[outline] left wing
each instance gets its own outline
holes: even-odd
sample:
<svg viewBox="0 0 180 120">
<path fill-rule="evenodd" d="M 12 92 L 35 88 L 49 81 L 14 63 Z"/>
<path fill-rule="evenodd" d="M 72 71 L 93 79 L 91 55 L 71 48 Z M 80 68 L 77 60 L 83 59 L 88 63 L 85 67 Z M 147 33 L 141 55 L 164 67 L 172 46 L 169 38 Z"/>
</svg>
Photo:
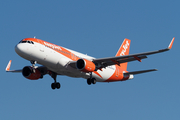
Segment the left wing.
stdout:
<svg viewBox="0 0 180 120">
<path fill-rule="evenodd" d="M 141 53 L 127 55 L 121 56 L 111 57 L 105 58 L 95 59 L 91 61 L 96 64 L 98 67 L 99 68 L 104 68 L 108 66 L 115 65 L 115 64 L 120 65 L 122 63 L 129 62 L 137 60 L 141 62 L 141 59 L 147 58 L 147 55 L 150 55 L 163 52 L 167 51 L 171 49 L 175 38 L 173 38 L 170 43 L 168 47 L 169 48 L 154 51 Z"/>
<path fill-rule="evenodd" d="M 10 70 L 12 60 L 10 60 L 5 70 L 7 72 L 22 72 L 23 69 L 15 70 Z M 34 67 L 42 72 L 40 73 L 46 74 L 48 70 L 48 68 L 44 66 L 36 66 Z"/>
</svg>

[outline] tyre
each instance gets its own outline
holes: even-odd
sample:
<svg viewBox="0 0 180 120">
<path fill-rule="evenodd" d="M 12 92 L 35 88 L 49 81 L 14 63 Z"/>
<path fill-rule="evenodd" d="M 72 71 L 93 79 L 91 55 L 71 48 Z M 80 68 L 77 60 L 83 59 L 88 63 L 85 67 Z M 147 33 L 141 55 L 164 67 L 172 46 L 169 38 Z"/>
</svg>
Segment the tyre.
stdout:
<svg viewBox="0 0 180 120">
<path fill-rule="evenodd" d="M 56 82 L 56 87 L 58 90 L 61 86 L 59 82 L 57 84 Z"/>
<path fill-rule="evenodd" d="M 91 85 L 91 79 L 89 77 L 87 80 L 87 84 L 90 85 Z"/>
<path fill-rule="evenodd" d="M 52 89 L 54 90 L 56 87 L 55 83 L 52 83 L 51 86 Z"/>
<path fill-rule="evenodd" d="M 91 82 L 94 84 L 96 84 L 96 79 L 94 78 L 93 77 Z"/>
</svg>

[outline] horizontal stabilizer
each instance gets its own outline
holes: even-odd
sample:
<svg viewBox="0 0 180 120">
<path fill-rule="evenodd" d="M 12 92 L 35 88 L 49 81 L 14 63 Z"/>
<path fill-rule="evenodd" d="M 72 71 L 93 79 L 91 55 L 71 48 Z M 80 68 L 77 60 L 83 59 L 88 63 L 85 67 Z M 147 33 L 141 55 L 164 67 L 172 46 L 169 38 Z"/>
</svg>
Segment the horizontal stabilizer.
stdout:
<svg viewBox="0 0 180 120">
<path fill-rule="evenodd" d="M 148 72 L 157 71 L 157 69 L 149 69 L 151 70 L 146 70 L 136 71 L 132 72 L 124 73 L 124 75 L 127 75 L 134 74 L 132 75 L 144 73 Z"/>
</svg>

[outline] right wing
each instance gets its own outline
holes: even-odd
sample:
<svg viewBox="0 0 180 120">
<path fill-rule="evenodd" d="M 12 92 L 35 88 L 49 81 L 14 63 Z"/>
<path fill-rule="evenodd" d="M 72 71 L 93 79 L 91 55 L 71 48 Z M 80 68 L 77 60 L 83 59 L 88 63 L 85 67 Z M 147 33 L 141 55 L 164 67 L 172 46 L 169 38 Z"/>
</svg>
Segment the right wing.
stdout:
<svg viewBox="0 0 180 120">
<path fill-rule="evenodd" d="M 141 62 L 141 59 L 147 58 L 147 55 L 150 55 L 163 52 L 167 51 L 171 49 L 175 38 L 173 38 L 168 47 L 169 48 L 154 51 L 141 53 L 127 55 L 121 56 L 111 57 L 105 58 L 95 59 L 91 61 L 96 64 L 97 67 L 98 65 L 98 68 L 104 68 L 108 66 L 115 65 L 115 64 L 120 65 L 122 63 L 129 62 L 137 60 Z"/>
</svg>

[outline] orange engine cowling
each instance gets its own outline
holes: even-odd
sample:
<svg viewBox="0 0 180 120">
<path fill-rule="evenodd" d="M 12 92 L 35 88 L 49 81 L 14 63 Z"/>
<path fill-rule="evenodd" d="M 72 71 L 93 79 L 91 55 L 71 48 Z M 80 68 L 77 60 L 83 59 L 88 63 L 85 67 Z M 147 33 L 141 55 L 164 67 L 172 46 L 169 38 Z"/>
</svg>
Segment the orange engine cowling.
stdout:
<svg viewBox="0 0 180 120">
<path fill-rule="evenodd" d="M 76 63 L 76 65 L 77 69 L 82 71 L 85 72 L 91 72 L 95 71 L 96 67 L 94 63 L 91 61 L 84 59 L 79 59 Z"/>
<path fill-rule="evenodd" d="M 41 72 L 37 69 L 36 68 L 34 73 L 33 70 L 33 68 L 31 66 L 27 66 L 23 68 L 22 73 L 25 78 L 32 80 L 38 80 L 41 76 Z"/>
</svg>

